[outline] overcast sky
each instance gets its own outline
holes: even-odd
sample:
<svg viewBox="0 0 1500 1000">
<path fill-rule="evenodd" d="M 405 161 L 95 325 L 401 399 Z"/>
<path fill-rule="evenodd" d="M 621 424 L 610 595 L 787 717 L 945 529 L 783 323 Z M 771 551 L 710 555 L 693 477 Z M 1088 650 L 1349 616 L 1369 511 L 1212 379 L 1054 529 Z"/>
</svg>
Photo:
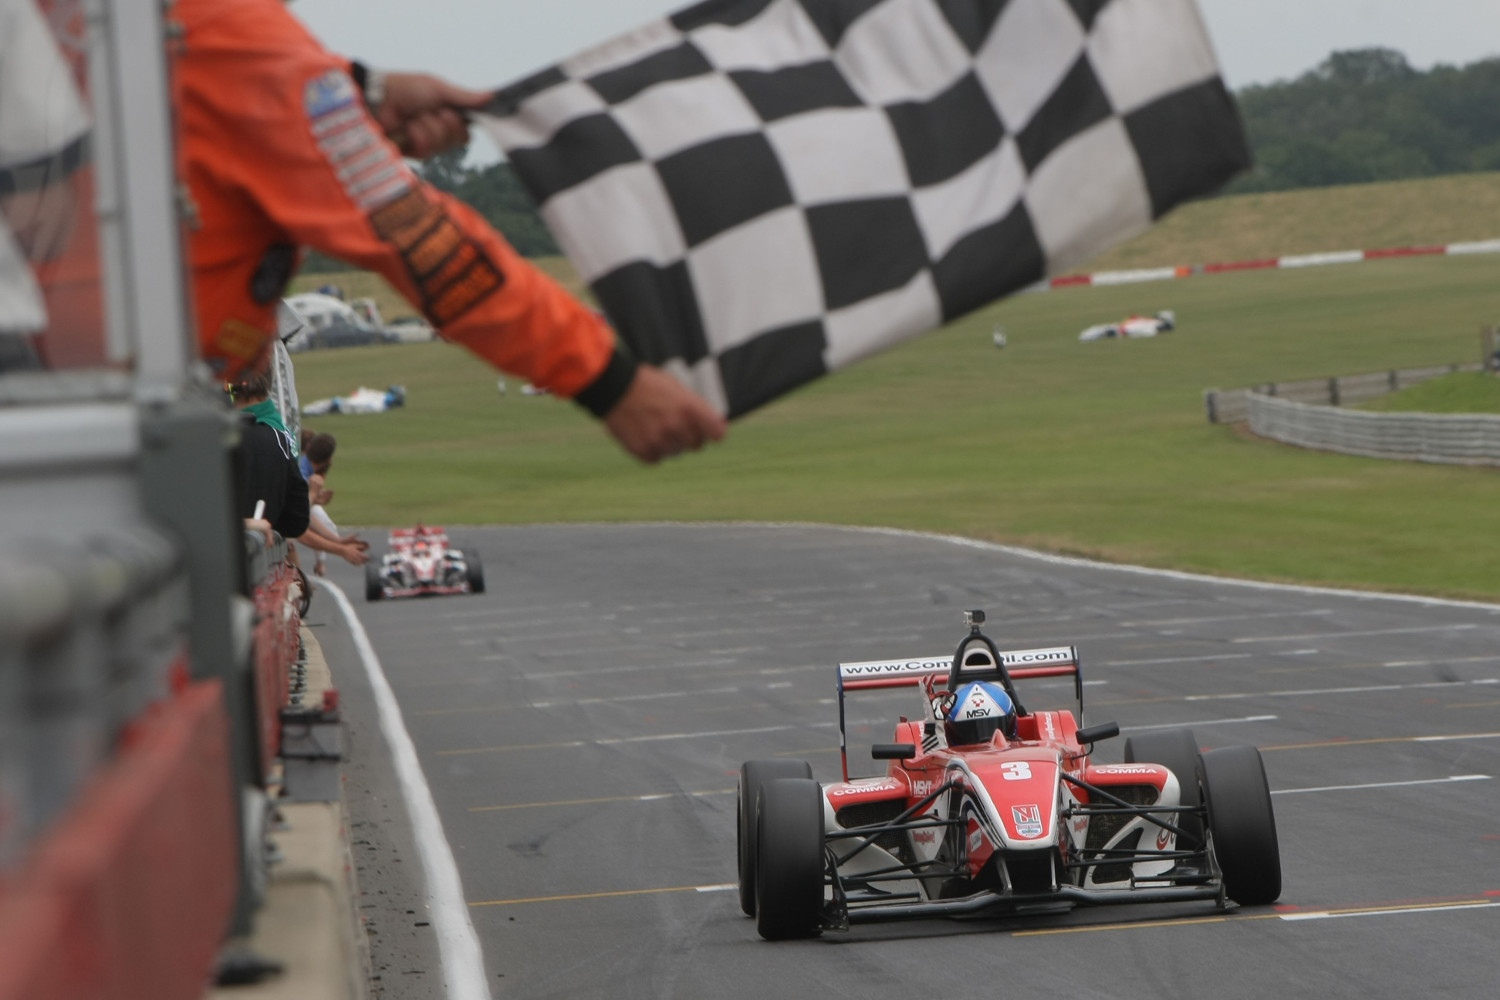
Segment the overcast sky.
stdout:
<svg viewBox="0 0 1500 1000">
<path fill-rule="evenodd" d="M 380 67 L 425 70 L 478 89 L 497 88 L 623 31 L 688 5 L 684 0 L 294 0 L 293 9 L 331 49 Z M 1495 0 L 1199 0 L 1231 88 L 1293 77 L 1319 63 L 1330 51 L 1375 46 L 1398 48 L 1420 69 L 1439 63 L 1461 64 L 1500 54 L 1500 3 Z"/>
</svg>

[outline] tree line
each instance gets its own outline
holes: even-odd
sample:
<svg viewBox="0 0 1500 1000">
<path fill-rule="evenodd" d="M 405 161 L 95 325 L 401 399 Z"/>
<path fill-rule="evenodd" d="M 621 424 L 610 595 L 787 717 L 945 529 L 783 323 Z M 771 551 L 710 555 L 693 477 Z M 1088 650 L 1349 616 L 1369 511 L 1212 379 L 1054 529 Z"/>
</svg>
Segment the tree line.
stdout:
<svg viewBox="0 0 1500 1000">
<path fill-rule="evenodd" d="M 1500 170 L 1500 57 L 1460 67 L 1440 65 L 1426 72 L 1414 69 L 1400 52 L 1382 47 L 1331 53 L 1318 67 L 1293 80 L 1246 87 L 1237 96 L 1257 165 L 1228 186 L 1227 195 Z M 533 257 L 560 253 L 554 240 L 507 162 L 474 167 L 464 165 L 466 150 L 455 150 L 426 162 L 420 170 L 426 180 L 472 206 L 507 237 L 520 254 Z M 303 270 L 343 270 L 344 264 L 314 256 Z"/>
<path fill-rule="evenodd" d="M 1441 65 L 1424 72 L 1412 68 L 1400 52 L 1382 47 L 1334 53 L 1316 68 L 1294 80 L 1244 88 L 1237 96 L 1256 160 L 1255 168 L 1232 183 L 1226 193 L 1270 191 L 1405 179 L 1500 169 L 1500 57 L 1460 67 Z"/>
</svg>

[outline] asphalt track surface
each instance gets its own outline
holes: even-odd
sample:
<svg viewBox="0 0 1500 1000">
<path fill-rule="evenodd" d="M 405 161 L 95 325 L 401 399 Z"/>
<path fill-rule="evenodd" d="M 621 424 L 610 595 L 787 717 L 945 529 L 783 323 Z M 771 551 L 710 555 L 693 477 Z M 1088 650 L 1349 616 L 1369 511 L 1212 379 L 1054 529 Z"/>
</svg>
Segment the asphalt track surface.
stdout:
<svg viewBox="0 0 1500 1000">
<path fill-rule="evenodd" d="M 903 997 L 936 989 L 949 996 L 1062 994 L 1071 997 L 1495 997 L 1500 973 L 1500 609 L 1248 586 L 1054 561 L 930 536 L 785 525 L 625 525 L 454 529 L 453 543 L 483 552 L 489 590 L 479 596 L 365 604 L 358 572 L 339 564 L 332 576 L 353 599 L 396 693 L 451 844 L 497 998 Z M 951 651 L 963 634 L 962 609 L 983 608 L 1001 648 L 1075 644 L 1083 657 L 1089 723 L 1116 719 L 1126 732 L 1190 725 L 1202 746 L 1254 743 L 1265 756 L 1279 828 L 1285 888 L 1278 906 L 1217 911 L 1211 902 L 1107 908 L 1020 920 L 928 921 L 862 927 L 807 942 L 763 943 L 736 904 L 734 783 L 742 760 L 776 755 L 808 759 L 822 781 L 838 778 L 834 664 Z M 325 594 L 315 620 L 342 688 L 355 742 L 350 788 L 362 893 L 384 997 L 443 996 L 411 848 L 347 635 Z M 851 707 L 851 743 L 887 740 L 896 714 L 917 712 L 910 693 Z M 1095 761 L 1118 761 L 1123 739 L 1100 745 Z"/>
</svg>

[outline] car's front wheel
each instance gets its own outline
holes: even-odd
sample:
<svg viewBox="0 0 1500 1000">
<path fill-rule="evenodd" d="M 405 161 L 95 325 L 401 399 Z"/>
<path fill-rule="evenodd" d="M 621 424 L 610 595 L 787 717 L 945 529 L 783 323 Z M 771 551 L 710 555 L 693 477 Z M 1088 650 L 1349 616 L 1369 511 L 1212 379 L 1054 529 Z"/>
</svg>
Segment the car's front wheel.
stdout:
<svg viewBox="0 0 1500 1000">
<path fill-rule="evenodd" d="M 1221 871 L 1227 896 L 1242 905 L 1264 905 L 1275 901 L 1281 893 L 1281 871 L 1278 839 L 1270 794 L 1260 752 L 1253 746 L 1230 746 L 1201 753 L 1204 794 L 1214 853 Z"/>
<path fill-rule="evenodd" d="M 804 778 L 784 778 L 768 781 L 761 787 L 757 810 L 756 917 L 757 932 L 768 941 L 812 937 L 821 933 L 820 916 L 824 900 L 825 840 L 822 788 L 815 780 Z"/>
<path fill-rule="evenodd" d="M 741 766 L 737 805 L 737 845 L 740 906 L 748 917 L 756 914 L 755 889 L 757 838 L 755 809 L 761 787 L 768 781 L 783 778 L 812 779 L 812 767 L 805 761 L 781 759 L 747 761 Z"/>
<path fill-rule="evenodd" d="M 477 551 L 470 551 L 465 553 L 466 574 L 471 593 L 478 594 L 484 593 L 485 589 L 484 573 L 481 559 Z"/>
<path fill-rule="evenodd" d="M 381 568 L 378 563 L 372 561 L 365 564 L 365 595 L 367 601 L 376 601 L 382 599 L 384 595 L 384 583 Z"/>
<path fill-rule="evenodd" d="M 1190 729 L 1179 728 L 1149 732 L 1132 736 L 1125 741 L 1123 758 L 1125 763 L 1148 763 L 1166 766 L 1176 777 L 1179 785 L 1181 806 L 1197 808 L 1203 803 L 1199 785 L 1200 754 L 1198 744 Z M 1203 848 L 1203 825 L 1196 814 L 1182 813 L 1162 816 L 1182 829 L 1186 835 L 1178 837 L 1177 850 L 1198 851 Z"/>
</svg>

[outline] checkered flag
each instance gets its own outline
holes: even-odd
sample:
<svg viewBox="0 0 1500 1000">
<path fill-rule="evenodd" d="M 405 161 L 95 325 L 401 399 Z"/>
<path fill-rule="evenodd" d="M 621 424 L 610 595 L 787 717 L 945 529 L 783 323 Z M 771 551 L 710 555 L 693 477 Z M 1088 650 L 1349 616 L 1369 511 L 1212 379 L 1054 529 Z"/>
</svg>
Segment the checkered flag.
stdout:
<svg viewBox="0 0 1500 1000">
<path fill-rule="evenodd" d="M 636 357 L 671 370 L 730 416 L 740 415 L 811 379 L 952 320 L 1138 234 L 1177 203 L 1211 191 L 1249 163 L 1247 143 L 1193 0 L 709 0 L 588 51 L 498 93 L 483 121 L 541 207 L 541 213 Z"/>
</svg>

